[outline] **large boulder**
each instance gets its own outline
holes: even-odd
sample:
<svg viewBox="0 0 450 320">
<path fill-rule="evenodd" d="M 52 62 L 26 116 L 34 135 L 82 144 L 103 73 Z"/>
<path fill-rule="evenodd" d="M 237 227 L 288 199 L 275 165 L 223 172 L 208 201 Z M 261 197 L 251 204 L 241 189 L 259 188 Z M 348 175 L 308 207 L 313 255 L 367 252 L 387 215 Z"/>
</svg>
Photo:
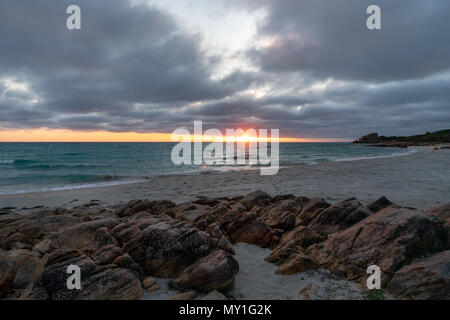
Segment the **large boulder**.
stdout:
<svg viewBox="0 0 450 320">
<path fill-rule="evenodd" d="M 110 218 L 105 219 L 95 220 L 75 225 L 75 226 L 68 228 L 57 234 L 52 235 L 50 238 L 55 246 L 60 249 L 73 249 L 80 250 L 89 255 L 93 254 L 101 248 L 109 245 L 118 246 L 118 242 L 109 231 L 120 223 L 119 219 Z"/>
<path fill-rule="evenodd" d="M 181 221 L 166 219 L 160 219 L 151 224 L 148 220 L 145 224 L 138 226 L 131 226 L 118 232 L 113 231 L 121 242 L 125 251 L 128 252 L 135 261 L 140 264 L 146 274 L 159 277 L 168 278 L 172 278 L 178 276 L 184 269 L 200 259 L 208 255 L 215 249 L 211 237 L 186 223 Z"/>
<path fill-rule="evenodd" d="M 365 281 L 367 267 L 371 265 L 377 265 L 381 268 L 383 276 L 382 280 L 385 285 L 399 268 L 407 264 L 415 258 L 425 254 L 445 249 L 447 245 L 447 240 L 444 228 L 436 218 L 421 211 L 402 208 L 389 207 L 372 215 L 349 228 L 340 232 L 330 235 L 326 241 L 311 246 L 305 253 L 319 264 L 335 272 L 346 275 L 349 280 Z"/>
<path fill-rule="evenodd" d="M 186 289 L 194 289 L 198 291 L 203 291 L 207 292 L 213 290 L 223 290 L 229 287 L 233 283 L 234 277 L 239 272 L 239 265 L 232 255 L 222 250 L 216 250 L 209 255 L 201 259 L 192 265 L 185 269 L 175 281 L 175 285 L 179 288 Z"/>
<path fill-rule="evenodd" d="M 105 266 L 100 266 L 92 259 L 79 250 L 74 250 L 60 249 L 47 256 L 43 259 L 39 274 L 33 280 L 29 287 L 22 294 L 21 299 L 42 300 L 71 300 L 75 299 L 114 300 L 137 299 L 142 296 L 143 290 L 141 282 L 138 276 L 130 270 L 121 268 L 114 264 Z M 66 272 L 69 265 L 75 265 L 79 267 L 81 271 L 81 290 L 74 289 L 70 291 L 67 287 L 67 280 L 70 275 Z"/>
<path fill-rule="evenodd" d="M 396 298 L 409 299 L 430 299 L 434 300 L 441 299 L 450 300 L 450 251 L 448 250 L 433 255 L 423 259 L 419 259 L 404 267 L 397 271 L 387 287 L 389 293 L 393 294 Z"/>
</svg>

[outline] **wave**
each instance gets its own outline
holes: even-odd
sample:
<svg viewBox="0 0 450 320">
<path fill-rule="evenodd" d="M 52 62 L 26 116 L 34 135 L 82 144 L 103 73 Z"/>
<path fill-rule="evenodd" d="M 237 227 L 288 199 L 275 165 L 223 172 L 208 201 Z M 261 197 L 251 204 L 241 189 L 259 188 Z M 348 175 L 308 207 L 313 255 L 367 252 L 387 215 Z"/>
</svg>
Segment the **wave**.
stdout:
<svg viewBox="0 0 450 320">
<path fill-rule="evenodd" d="M 13 164 L 15 161 L 16 160 L 0 160 L 0 164 Z"/>
<path fill-rule="evenodd" d="M 84 164 L 76 165 L 63 165 L 57 164 L 53 165 L 47 164 L 44 164 L 40 165 L 36 165 L 28 166 L 27 169 L 79 169 L 94 168 L 103 167 L 99 165 L 82 165 Z"/>
<path fill-rule="evenodd" d="M 332 160 L 338 162 L 352 161 L 365 160 L 372 159 L 389 158 L 403 156 L 409 155 L 420 152 L 424 152 L 426 150 L 418 147 L 416 148 L 409 148 L 408 151 L 404 152 L 395 152 L 391 154 L 387 155 L 367 156 L 351 157 L 347 158 L 343 158 Z"/>
<path fill-rule="evenodd" d="M 74 185 L 68 185 L 60 187 L 51 187 L 33 188 L 18 190 L 0 190 L 0 195 L 12 195 L 17 194 L 38 193 L 49 192 L 62 191 L 73 190 L 93 188 L 105 187 L 118 185 L 122 185 L 143 182 L 149 179 L 135 179 L 137 180 L 118 181 L 106 182 L 90 183 Z"/>
</svg>

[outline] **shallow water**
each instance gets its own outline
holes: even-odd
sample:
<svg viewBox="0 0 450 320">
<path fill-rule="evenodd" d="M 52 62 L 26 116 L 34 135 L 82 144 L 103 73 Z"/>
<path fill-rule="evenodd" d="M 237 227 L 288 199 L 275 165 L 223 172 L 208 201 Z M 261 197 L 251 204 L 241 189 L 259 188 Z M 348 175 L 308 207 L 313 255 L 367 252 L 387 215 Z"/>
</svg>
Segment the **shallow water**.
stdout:
<svg viewBox="0 0 450 320">
<path fill-rule="evenodd" d="M 218 173 L 230 171 L 255 169 L 255 167 L 232 165 L 221 165 L 207 166 L 187 165 L 175 166 L 171 160 L 171 153 L 174 143 L 0 143 L 0 194 L 12 194 L 39 191 L 49 191 L 75 189 L 86 187 L 106 186 L 146 180 L 161 175 L 189 175 L 193 174 Z M 280 143 L 280 167 L 294 166 L 324 162 L 346 161 L 369 158 L 388 157 L 406 154 L 412 151 L 396 148 L 382 148 L 368 147 L 347 143 Z M 209 144 L 203 143 L 204 148 Z"/>
</svg>

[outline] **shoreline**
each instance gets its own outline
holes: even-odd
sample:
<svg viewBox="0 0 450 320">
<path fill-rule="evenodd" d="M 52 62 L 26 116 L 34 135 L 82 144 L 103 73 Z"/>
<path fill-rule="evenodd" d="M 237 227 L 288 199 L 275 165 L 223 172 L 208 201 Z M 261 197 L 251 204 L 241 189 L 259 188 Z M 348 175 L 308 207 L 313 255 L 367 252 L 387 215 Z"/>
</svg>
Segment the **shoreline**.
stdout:
<svg viewBox="0 0 450 320">
<path fill-rule="evenodd" d="M 211 166 L 206 168 L 183 171 L 176 171 L 149 175 L 137 176 L 108 181 L 89 182 L 62 186 L 50 187 L 32 187 L 22 190 L 11 190 L 0 193 L 0 197 L 5 196 L 9 196 L 33 194 L 77 190 L 98 188 L 111 187 L 129 184 L 140 183 L 155 179 L 170 177 L 186 177 L 204 175 L 224 174 L 234 172 L 261 170 L 264 167 L 254 166 L 244 166 L 240 167 L 233 167 Z M 406 156 L 419 152 L 425 152 L 431 148 L 422 146 L 418 146 L 404 152 L 394 152 L 388 155 L 359 156 L 346 158 L 346 157 L 326 161 L 289 163 L 278 166 L 280 170 L 285 168 L 300 167 L 307 165 L 315 165 L 326 162 L 343 162 L 375 159 L 388 158 L 392 158 Z M 11 164 L 19 160 L 0 160 L 0 164 L 5 163 Z M 370 148 L 369 144 L 367 147 Z"/>
<path fill-rule="evenodd" d="M 287 193 L 300 194 L 310 197 L 322 197 L 331 202 L 340 201 L 353 196 L 367 202 L 384 195 L 391 198 L 397 203 L 424 209 L 437 204 L 450 201 L 450 171 L 447 164 L 450 157 L 450 150 L 425 148 L 421 151 L 409 153 L 401 156 L 322 163 L 281 168 L 278 174 L 273 176 L 260 176 L 259 170 L 244 170 L 211 174 L 159 176 L 145 181 L 109 186 L 42 192 L 0 195 L 0 208 L 13 207 L 18 209 L 40 206 L 54 207 L 86 203 L 94 199 L 109 204 L 119 204 L 134 199 L 148 199 L 156 200 L 169 199 L 177 203 L 204 196 L 213 197 L 233 196 L 259 189 L 275 194 Z"/>
</svg>

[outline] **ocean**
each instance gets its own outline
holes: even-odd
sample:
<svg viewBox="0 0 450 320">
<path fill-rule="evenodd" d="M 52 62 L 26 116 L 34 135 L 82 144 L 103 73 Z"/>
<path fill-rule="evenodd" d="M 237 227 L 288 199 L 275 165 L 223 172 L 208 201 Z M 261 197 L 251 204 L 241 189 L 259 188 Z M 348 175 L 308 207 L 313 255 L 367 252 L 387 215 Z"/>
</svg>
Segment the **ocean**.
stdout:
<svg viewBox="0 0 450 320">
<path fill-rule="evenodd" d="M 251 170 L 258 167 L 232 165 L 212 166 L 184 165 L 177 166 L 171 162 L 171 152 L 176 143 L 0 143 L 0 194 L 14 194 L 32 192 L 51 191 L 121 184 L 147 180 L 159 175 L 183 175 L 219 173 L 236 170 Z M 348 143 L 280 143 L 279 151 L 280 157 L 280 167 L 307 165 L 323 162 L 348 161 L 371 158 L 399 156 L 416 151 L 412 149 L 386 148 L 370 147 Z"/>
</svg>

